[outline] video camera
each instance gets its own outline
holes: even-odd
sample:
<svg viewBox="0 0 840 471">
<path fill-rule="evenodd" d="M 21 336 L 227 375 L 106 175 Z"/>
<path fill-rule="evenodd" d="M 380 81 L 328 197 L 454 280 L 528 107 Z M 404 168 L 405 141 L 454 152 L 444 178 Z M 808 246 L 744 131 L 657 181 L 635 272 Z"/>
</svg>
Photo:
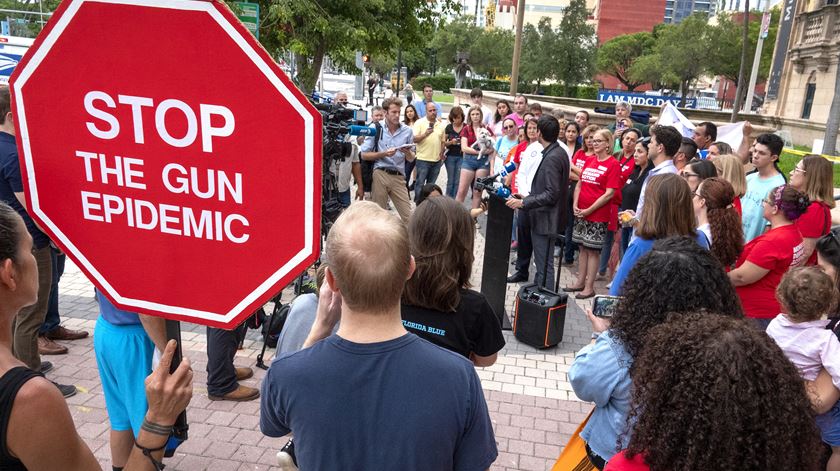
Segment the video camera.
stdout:
<svg viewBox="0 0 840 471">
<path fill-rule="evenodd" d="M 363 126 L 367 120 L 367 112 L 362 109 L 355 109 L 336 104 L 318 103 L 313 100 L 313 105 L 321 112 L 323 124 L 323 158 L 329 165 L 335 160 L 342 161 L 351 156 L 352 148 L 351 143 L 345 141 L 345 136 L 351 133 L 351 126 Z"/>
</svg>

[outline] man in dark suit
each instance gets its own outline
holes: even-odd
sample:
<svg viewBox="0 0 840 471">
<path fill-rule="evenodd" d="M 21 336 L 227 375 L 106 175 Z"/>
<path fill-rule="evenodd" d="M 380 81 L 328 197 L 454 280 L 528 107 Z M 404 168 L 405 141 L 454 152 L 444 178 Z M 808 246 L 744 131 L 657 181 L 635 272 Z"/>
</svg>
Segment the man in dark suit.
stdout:
<svg viewBox="0 0 840 471">
<path fill-rule="evenodd" d="M 511 208 L 520 210 L 518 218 L 518 233 L 526 237 L 520 237 L 516 266 L 517 272 L 508 278 L 508 282 L 526 281 L 532 252 L 537 271 L 534 283 L 550 288 L 555 276 L 552 256 L 554 243 L 559 227 L 565 227 L 565 212 L 570 164 L 568 155 L 559 145 L 557 141 L 561 129 L 558 120 L 550 115 L 544 115 L 538 120 L 539 142 L 543 147 L 540 163 L 532 167 L 535 171 L 532 176 L 524 175 L 530 182 L 530 187 L 526 197 L 510 197 L 506 204 Z M 523 162 L 522 171 L 530 171 Z M 530 243 L 523 247 L 523 241 L 528 241 L 530 233 Z"/>
</svg>

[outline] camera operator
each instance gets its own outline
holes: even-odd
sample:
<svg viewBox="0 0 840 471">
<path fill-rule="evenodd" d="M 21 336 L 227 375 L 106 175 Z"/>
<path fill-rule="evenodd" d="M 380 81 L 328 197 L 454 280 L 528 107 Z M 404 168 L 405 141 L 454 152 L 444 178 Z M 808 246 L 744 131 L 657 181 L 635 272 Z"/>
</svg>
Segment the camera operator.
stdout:
<svg viewBox="0 0 840 471">
<path fill-rule="evenodd" d="M 333 162 L 330 169 L 332 174 L 335 176 L 338 190 L 339 202 L 342 208 L 347 208 L 351 203 L 350 186 L 351 174 L 357 185 L 355 200 L 364 200 L 364 187 L 362 177 L 362 172 L 359 157 L 359 146 L 354 138 L 348 134 L 345 138 L 345 142 L 351 143 L 352 147 L 352 151 L 350 157 L 343 160 Z M 344 91 L 338 91 L 335 96 L 335 101 L 338 106 L 346 107 L 348 103 L 348 94 Z"/>
<path fill-rule="evenodd" d="M 561 211 L 565 210 L 566 193 L 570 167 L 568 154 L 557 143 L 560 127 L 557 119 L 549 115 L 543 115 L 538 121 L 538 141 L 543 147 L 539 162 L 534 161 L 520 169 L 520 176 L 530 183 L 528 189 L 519 184 L 520 189 L 528 192 L 527 196 L 515 195 L 507 200 L 506 206 L 520 210 L 518 217 L 518 234 L 519 244 L 517 256 L 516 273 L 508 278 L 508 282 L 527 281 L 532 251 L 536 268 L 535 284 L 549 288 L 554 278 L 553 255 L 553 240 L 565 219 Z M 531 244 L 522 244 L 530 238 Z"/>
<path fill-rule="evenodd" d="M 407 224 L 411 211 L 411 204 L 407 188 L 405 184 L 404 165 L 406 160 L 413 161 L 415 157 L 413 151 L 414 134 L 409 126 L 399 121 L 402 103 L 399 98 L 392 97 L 383 101 L 383 108 L 385 112 L 385 120 L 377 125 L 377 132 L 375 136 L 368 136 L 365 140 L 361 150 L 361 158 L 368 161 L 374 161 L 374 167 L 372 183 L 372 200 L 386 210 L 389 198 L 393 203 L 403 222 Z"/>
</svg>

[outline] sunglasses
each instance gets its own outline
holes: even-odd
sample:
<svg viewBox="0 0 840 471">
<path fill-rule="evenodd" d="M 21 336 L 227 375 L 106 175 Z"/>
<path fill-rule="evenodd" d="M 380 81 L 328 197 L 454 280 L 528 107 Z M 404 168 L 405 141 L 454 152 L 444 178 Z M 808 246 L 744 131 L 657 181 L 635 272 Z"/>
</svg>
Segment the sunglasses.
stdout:
<svg viewBox="0 0 840 471">
<path fill-rule="evenodd" d="M 504 131 L 505 130 L 513 129 L 516 127 L 514 126 L 503 126 Z"/>
</svg>

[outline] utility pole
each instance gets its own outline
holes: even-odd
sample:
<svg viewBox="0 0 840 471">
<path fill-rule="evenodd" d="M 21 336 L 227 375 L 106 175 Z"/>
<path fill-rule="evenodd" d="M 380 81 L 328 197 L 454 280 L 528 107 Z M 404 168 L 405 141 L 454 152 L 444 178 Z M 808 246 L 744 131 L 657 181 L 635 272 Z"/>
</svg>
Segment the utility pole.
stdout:
<svg viewBox="0 0 840 471">
<path fill-rule="evenodd" d="M 516 29 L 515 40 L 512 63 L 512 67 L 510 89 L 510 95 L 515 96 L 518 91 L 519 66 L 522 42 L 522 33 L 524 18 L 525 0 L 518 0 L 517 7 Z"/>
<path fill-rule="evenodd" d="M 743 97 L 745 73 L 745 65 L 747 58 L 749 15 L 749 0 L 745 0 L 745 4 L 743 24 L 743 29 L 742 52 L 741 63 L 739 68 L 738 81 L 736 92 L 736 96 L 734 102 L 730 122 L 736 122 L 738 118 L 738 113 L 740 104 Z"/>
<path fill-rule="evenodd" d="M 750 113 L 754 95 L 754 91 L 757 79 L 758 72 L 760 65 L 760 59 L 764 40 L 769 33 L 769 29 L 771 17 L 767 9 L 768 3 L 770 2 L 765 2 L 761 26 L 758 39 L 751 72 L 750 79 L 745 102 L 743 107 L 742 112 L 746 113 Z"/>
</svg>

